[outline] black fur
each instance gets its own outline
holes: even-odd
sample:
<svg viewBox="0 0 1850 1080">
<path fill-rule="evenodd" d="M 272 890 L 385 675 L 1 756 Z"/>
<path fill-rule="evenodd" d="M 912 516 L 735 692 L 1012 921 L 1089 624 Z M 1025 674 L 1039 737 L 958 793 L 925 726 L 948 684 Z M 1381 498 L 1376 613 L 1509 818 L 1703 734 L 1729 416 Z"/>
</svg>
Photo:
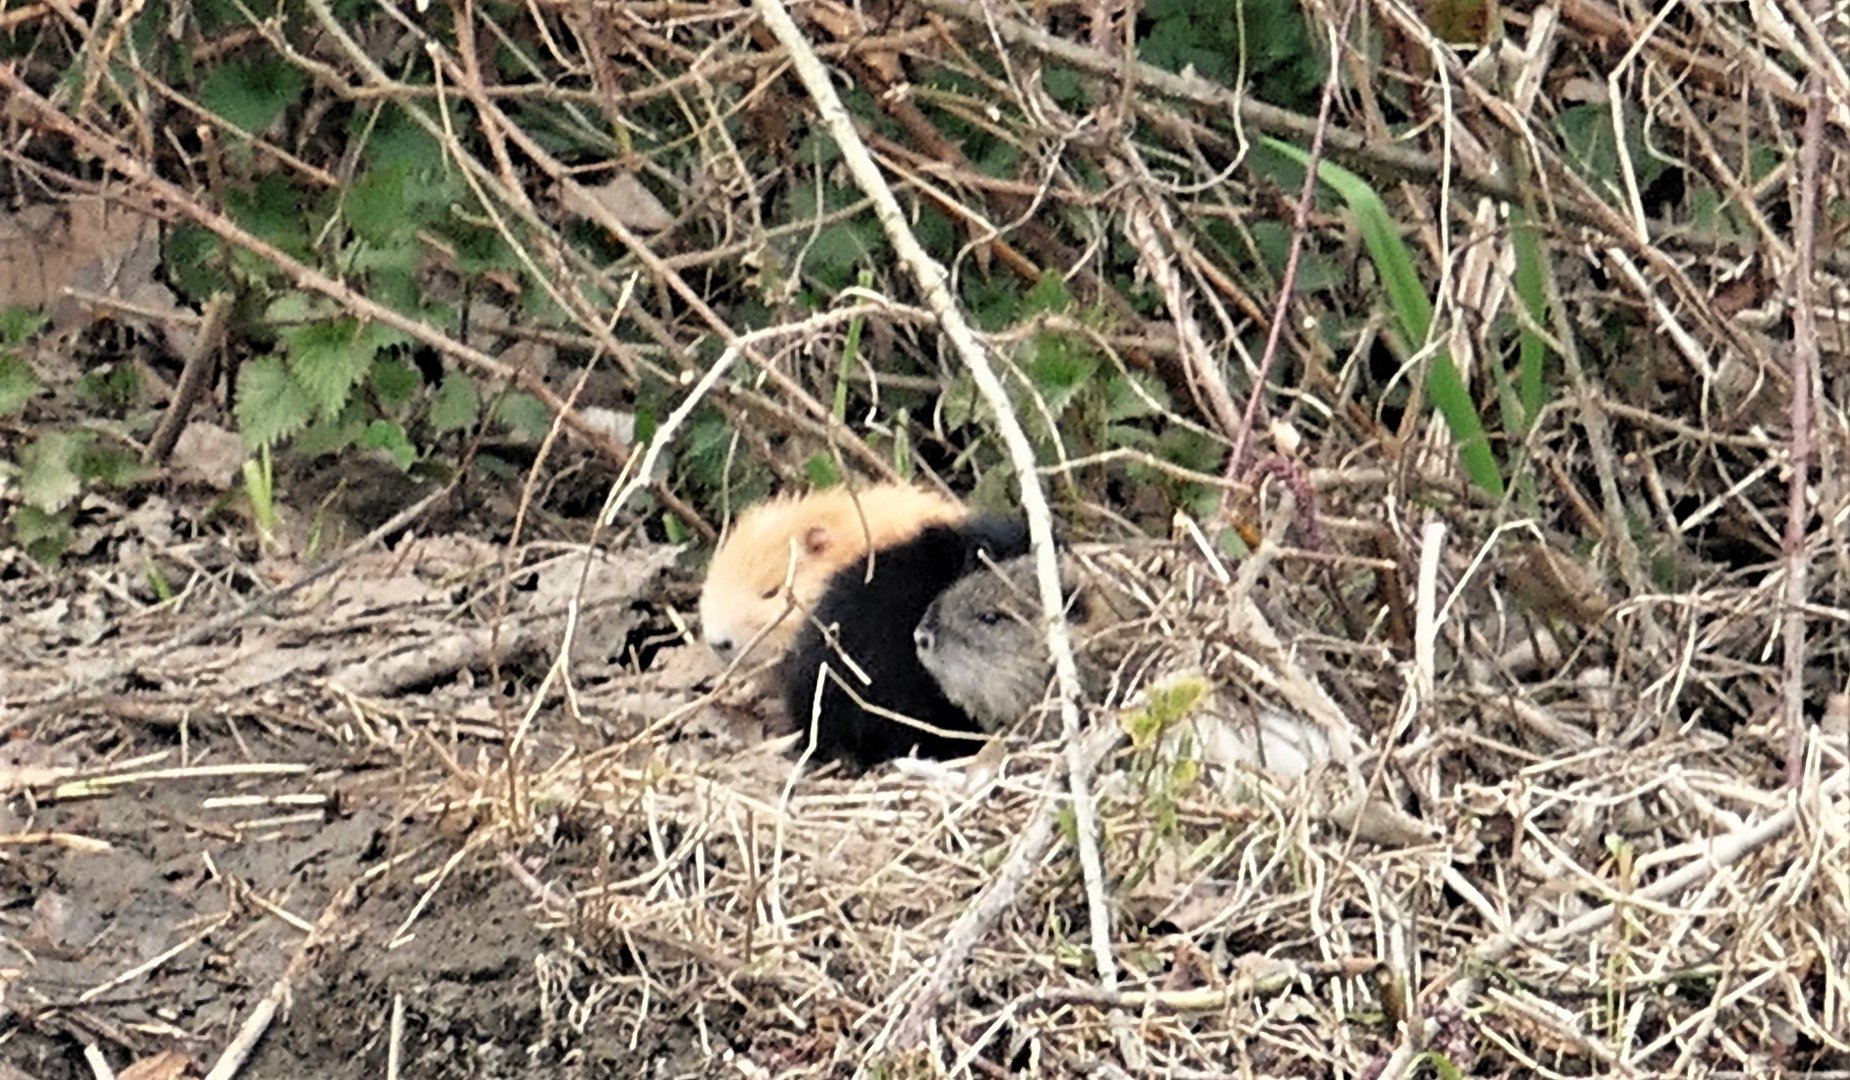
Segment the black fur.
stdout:
<svg viewBox="0 0 1850 1080">
<path fill-rule="evenodd" d="M 921 757 L 962 758 L 980 749 L 980 739 L 949 738 L 866 711 L 841 685 L 848 684 L 863 701 L 947 731 L 978 732 L 978 724 L 947 699 L 918 659 L 913 632 L 925 610 L 943 590 L 980 564 L 981 553 L 998 562 L 1029 551 L 1027 528 L 1020 518 L 985 515 L 958 526 L 931 525 L 910 541 L 875 552 L 872 580 L 862 559 L 833 576 L 796 642 L 784 668 L 783 699 L 787 713 L 800 732 L 809 733 L 815 711 L 815 756 L 865 766 L 902 756 L 915 748 Z M 873 682 L 861 683 L 823 634 L 821 627 L 834 627 L 839 645 Z M 818 676 L 827 664 L 819 710 L 815 710 Z"/>
</svg>

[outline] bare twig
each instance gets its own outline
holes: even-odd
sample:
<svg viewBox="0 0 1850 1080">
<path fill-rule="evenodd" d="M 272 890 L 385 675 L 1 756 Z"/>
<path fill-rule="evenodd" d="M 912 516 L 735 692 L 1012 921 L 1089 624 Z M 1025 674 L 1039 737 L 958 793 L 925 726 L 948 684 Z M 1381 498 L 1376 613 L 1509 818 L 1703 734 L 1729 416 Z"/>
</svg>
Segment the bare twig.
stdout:
<svg viewBox="0 0 1850 1080">
<path fill-rule="evenodd" d="M 1807 667 L 1805 606 L 1809 595 L 1808 527 L 1811 515 L 1810 500 L 1813 419 L 1812 394 L 1818 371 L 1819 355 L 1815 283 L 1821 160 L 1825 149 L 1824 126 L 1828 109 L 1826 59 L 1817 55 L 1808 76 L 1808 106 L 1799 148 L 1798 206 L 1794 225 L 1795 271 L 1792 280 L 1793 341 L 1791 359 L 1790 433 L 1787 513 L 1782 546 L 1785 570 L 1782 634 L 1783 651 L 1782 710 L 1786 734 L 1786 780 L 1794 789 L 1803 782 L 1806 720 L 1804 713 L 1804 677 Z M 1812 14 L 1817 22 L 1826 18 L 1829 0 L 1811 0 Z"/>
<path fill-rule="evenodd" d="M 1305 176 L 1294 211 L 1285 264 L 1270 321 L 1265 345 L 1247 403 L 1232 437 L 1233 443 L 1226 470 L 1228 480 L 1245 474 L 1245 456 L 1277 355 L 1289 314 L 1290 300 L 1296 290 L 1296 279 L 1319 178 L 1319 168 L 1330 129 L 1330 116 L 1342 77 L 1341 53 L 1359 0 L 1351 0 L 1344 7 L 1340 25 L 1331 33 L 1329 71 L 1321 94 L 1318 116 L 1311 132 Z M 1222 491 L 1222 509 L 1224 513 L 1231 492 Z M 1423 343 L 1407 342 L 1408 349 L 1419 349 Z"/>
<path fill-rule="evenodd" d="M 1013 406 L 984 349 L 947 288 L 945 272 L 915 238 L 898 203 L 861 140 L 824 67 L 780 0 L 757 0 L 754 6 L 785 50 L 860 188 L 873 200 L 876 213 L 903 263 L 913 274 L 957 355 L 964 363 L 996 417 L 996 423 L 1014 465 L 1033 546 L 1048 643 L 1055 662 L 1079 854 L 1087 887 L 1092 949 L 1101 981 L 1108 990 L 1116 987 L 1116 965 L 1112 955 L 1111 919 L 1104 894 L 1103 871 L 1097 847 L 1097 827 L 1088 787 L 1090 767 L 1082 752 L 1078 706 L 1080 684 L 1070 636 L 1062 614 L 1065 606 L 1055 554 L 1052 514 L 1038 474 L 1033 448 L 1014 413 Z M 911 1046 L 923 1033 L 909 1026 L 894 1033 L 894 1046 Z"/>
<path fill-rule="evenodd" d="M 164 463 L 171 453 L 192 411 L 218 369 L 217 360 L 233 299 L 229 293 L 221 292 L 213 295 L 206 305 L 195 334 L 191 354 L 185 358 L 183 370 L 168 407 L 154 433 L 150 437 L 142 460 L 149 463 Z"/>
</svg>

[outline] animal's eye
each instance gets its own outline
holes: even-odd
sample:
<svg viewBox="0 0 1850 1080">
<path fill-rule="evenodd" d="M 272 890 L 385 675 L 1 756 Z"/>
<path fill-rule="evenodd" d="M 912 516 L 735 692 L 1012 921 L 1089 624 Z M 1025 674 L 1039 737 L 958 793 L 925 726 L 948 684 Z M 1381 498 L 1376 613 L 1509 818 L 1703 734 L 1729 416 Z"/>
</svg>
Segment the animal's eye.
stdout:
<svg viewBox="0 0 1850 1080">
<path fill-rule="evenodd" d="M 774 585 L 763 591 L 760 595 L 762 600 L 774 600 L 778 595 L 780 590 L 780 586 Z"/>
<path fill-rule="evenodd" d="M 984 626 L 989 627 L 994 626 L 1000 622 L 1003 617 L 1003 613 L 997 610 L 991 609 L 980 612 L 976 617 L 979 623 Z"/>
</svg>

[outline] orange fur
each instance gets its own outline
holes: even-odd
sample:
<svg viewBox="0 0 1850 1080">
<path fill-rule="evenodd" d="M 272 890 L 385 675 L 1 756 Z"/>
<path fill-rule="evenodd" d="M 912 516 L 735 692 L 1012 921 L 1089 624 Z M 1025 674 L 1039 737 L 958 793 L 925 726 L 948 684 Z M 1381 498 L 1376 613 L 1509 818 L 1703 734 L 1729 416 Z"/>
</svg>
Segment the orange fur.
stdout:
<svg viewBox="0 0 1850 1080">
<path fill-rule="evenodd" d="M 710 562 L 699 605 L 704 639 L 724 661 L 758 639 L 753 651 L 762 656 L 786 653 L 802 624 L 803 612 L 814 604 L 835 572 L 861 559 L 869 549 L 878 550 L 910 539 L 930 524 L 963 522 L 969 512 L 956 500 L 906 484 L 878 484 L 853 493 L 839 486 L 799 496 L 786 494 L 751 506 L 740 514 Z"/>
</svg>

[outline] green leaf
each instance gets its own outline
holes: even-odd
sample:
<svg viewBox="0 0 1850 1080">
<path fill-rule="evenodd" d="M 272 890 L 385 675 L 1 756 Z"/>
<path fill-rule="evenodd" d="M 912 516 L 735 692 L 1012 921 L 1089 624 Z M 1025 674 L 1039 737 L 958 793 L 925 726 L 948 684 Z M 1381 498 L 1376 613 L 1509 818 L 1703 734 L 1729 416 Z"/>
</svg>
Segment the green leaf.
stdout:
<svg viewBox="0 0 1850 1080">
<path fill-rule="evenodd" d="M 1556 124 L 1570 164 L 1574 164 L 1586 179 L 1610 192 L 1620 191 L 1620 153 L 1629 157 L 1640 189 L 1649 187 L 1668 166 L 1660 154 L 1652 152 L 1647 146 L 1638 110 L 1622 106 L 1620 112 L 1620 132 L 1615 136 L 1612 109 L 1604 102 L 1590 102 L 1563 108 L 1557 117 Z"/>
<path fill-rule="evenodd" d="M 1050 65 L 1042 71 L 1042 84 L 1048 94 L 1058 103 L 1071 109 L 1085 106 L 1089 104 L 1084 91 L 1085 82 L 1083 74 L 1076 69 L 1056 65 Z"/>
<path fill-rule="evenodd" d="M 946 428 L 950 430 L 960 429 L 986 414 L 973 377 L 967 371 L 959 371 L 941 396 L 940 407 Z"/>
<path fill-rule="evenodd" d="M 381 419 L 371 422 L 360 441 L 361 445 L 370 449 L 386 450 L 401 469 L 406 469 L 416 461 L 418 455 L 400 425 Z"/>
<path fill-rule="evenodd" d="M 112 364 L 86 374 L 76 385 L 76 392 L 80 398 L 102 410 L 119 412 L 127 409 L 140 392 L 142 382 L 139 370 L 129 363 Z"/>
<path fill-rule="evenodd" d="M 43 386 L 32 367 L 22 359 L 8 353 L 0 353 L 0 415 L 9 415 L 22 409 L 27 402 L 42 392 Z"/>
<path fill-rule="evenodd" d="M 472 378 L 460 372 L 451 372 L 442 380 L 432 405 L 430 418 L 433 428 L 439 433 L 447 433 L 467 429 L 475 424 L 479 415 L 479 401 Z"/>
<path fill-rule="evenodd" d="M 126 487 L 139 479 L 143 472 L 139 456 L 120 446 L 91 443 L 79 449 L 72 462 L 72 466 L 80 479 L 91 486 Z"/>
<path fill-rule="evenodd" d="M 495 230 L 481 227 L 457 218 L 445 218 L 437 224 L 454 245 L 454 258 L 457 271 L 471 276 L 494 270 L 517 274 L 524 273 L 524 267 L 505 237 Z"/>
<path fill-rule="evenodd" d="M 1036 335 L 1032 344 L 1033 354 L 1028 366 L 1029 378 L 1055 417 L 1064 413 L 1075 397 L 1089 385 L 1099 366 L 1100 358 L 1083 343 L 1063 334 L 1044 333 Z"/>
<path fill-rule="evenodd" d="M 912 422 L 910 410 L 902 406 L 896 410 L 893 425 L 894 436 L 890 452 L 890 458 L 895 472 L 900 478 L 909 482 L 915 478 L 915 467 L 911 433 L 915 430 Z"/>
<path fill-rule="evenodd" d="M 1130 371 L 1119 377 L 1114 377 L 1107 382 L 1105 419 L 1111 422 L 1120 422 L 1160 414 L 1166 410 L 1168 403 L 1167 389 L 1155 376 L 1139 371 Z"/>
<path fill-rule="evenodd" d="M 263 446 L 257 455 L 245 460 L 241 468 L 245 491 L 263 542 L 267 546 L 273 541 L 276 519 L 274 498 L 275 482 L 272 458 L 268 446 Z"/>
<path fill-rule="evenodd" d="M 1136 426 L 1121 424 L 1107 424 L 1104 429 L 1105 444 L 1113 448 L 1131 448 L 1154 452 L 1157 445 L 1157 435 Z"/>
<path fill-rule="evenodd" d="M 337 452 L 356 444 L 364 432 L 370 410 L 363 402 L 354 401 L 337 416 L 317 419 L 291 442 L 296 451 L 311 458 Z"/>
<path fill-rule="evenodd" d="M 1318 163 L 1318 177 L 1342 198 L 1355 216 L 1369 254 L 1381 279 L 1405 347 L 1410 355 L 1424 347 L 1431 329 L 1432 308 L 1411 256 L 1383 202 L 1365 180 L 1341 166 L 1326 160 Z M 1427 391 L 1458 443 L 1461 462 L 1474 483 L 1494 497 L 1501 498 L 1505 490 L 1504 481 L 1491 451 L 1473 400 L 1453 360 L 1443 348 L 1432 351 L 1427 378 Z M 1294 146 L 1265 136 L 1262 141 L 1308 168 L 1310 155 Z"/>
<path fill-rule="evenodd" d="M 346 404 L 353 388 L 367 372 L 377 351 L 374 339 L 356 319 L 346 318 L 284 330 L 278 335 L 287 346 L 290 370 L 320 416 L 335 416 Z"/>
<path fill-rule="evenodd" d="M 1312 41 L 1298 0 L 1149 0 L 1142 12 L 1151 25 L 1137 45 L 1143 60 L 1178 73 L 1190 65 L 1202 76 L 1231 84 L 1236 74 L 1243 75 L 1252 94 L 1278 104 L 1305 106 L 1321 82 L 1325 55 Z"/>
<path fill-rule="evenodd" d="M 92 439 L 85 433 L 55 432 L 41 437 L 21 450 L 18 458 L 20 495 L 25 504 L 48 514 L 55 514 L 77 498 L 83 488 L 74 464 L 84 444 Z"/>
<path fill-rule="evenodd" d="M 1158 438 L 1161 449 L 1157 456 L 1171 463 L 1194 471 L 1217 473 L 1221 471 L 1227 451 L 1226 445 L 1202 433 L 1180 425 L 1173 425 L 1164 429 Z"/>
<path fill-rule="evenodd" d="M 1519 298 L 1535 327 L 1548 327 L 1545 255 L 1536 231 L 1523 207 L 1514 207 L 1511 214 L 1513 243 L 1516 259 L 1515 282 Z M 1520 435 L 1526 435 L 1546 401 L 1545 370 L 1546 344 L 1542 336 L 1525 326 L 1519 330 L 1519 363 L 1518 396 L 1522 409 Z"/>
<path fill-rule="evenodd" d="M 158 602 L 164 603 L 173 599 L 176 592 L 162 568 L 150 558 L 144 558 L 145 574 L 149 588 L 155 595 Z"/>
<path fill-rule="evenodd" d="M 851 271 L 864 261 L 873 261 L 878 247 L 868 236 L 871 226 L 861 224 L 858 220 L 828 225 L 819 230 L 804 252 L 804 266 L 809 276 L 831 291 L 845 287 L 851 282 Z"/>
<path fill-rule="evenodd" d="M 407 230 L 399 235 L 376 242 L 360 241 L 354 245 L 349 262 L 353 270 L 376 275 L 387 274 L 406 279 L 411 289 L 416 290 L 415 275 L 424 263 L 425 248 L 415 232 Z"/>
<path fill-rule="evenodd" d="M 306 75 L 293 65 L 279 58 L 251 61 L 228 61 L 206 77 L 199 91 L 201 105 L 250 134 L 261 133 L 298 99 L 306 83 Z"/>
<path fill-rule="evenodd" d="M 414 365 L 396 358 L 382 358 L 373 365 L 370 374 L 370 383 L 382 406 L 389 408 L 398 408 L 410 401 L 422 387 L 422 376 Z"/>
<path fill-rule="evenodd" d="M 247 446 L 267 447 L 303 429 L 314 415 L 314 401 L 285 366 L 282 360 L 274 356 L 266 356 L 247 363 L 240 372 L 234 413 Z"/>
<path fill-rule="evenodd" d="M 0 310 L 0 344 L 15 346 L 23 344 L 35 337 L 49 323 L 49 317 L 39 308 L 22 305 L 12 305 Z"/>
<path fill-rule="evenodd" d="M 67 514 L 49 514 L 31 505 L 20 505 L 15 512 L 10 521 L 13 540 L 33 558 L 41 563 L 54 564 L 69 547 L 75 537 Z"/>
<path fill-rule="evenodd" d="M 830 415 L 839 423 L 846 415 L 850 377 L 859 354 L 860 344 L 865 320 L 858 316 L 850 320 L 844 339 L 841 358 L 837 370 Z M 865 289 L 873 284 L 873 276 L 870 268 L 863 268 L 858 277 L 858 284 Z"/>
<path fill-rule="evenodd" d="M 331 317 L 339 310 L 331 301 L 319 295 L 291 289 L 280 293 L 265 307 L 264 318 L 266 322 L 279 327 L 310 324 Z"/>
<path fill-rule="evenodd" d="M 816 451 L 806 460 L 804 468 L 805 478 L 812 488 L 819 489 L 834 486 L 841 483 L 841 476 L 831 455 L 824 451 Z"/>
<path fill-rule="evenodd" d="M 540 401 L 527 393 L 516 391 L 504 397 L 496 411 L 496 419 L 510 430 L 524 433 L 534 438 L 543 438 L 551 426 L 552 415 Z"/>
<path fill-rule="evenodd" d="M 414 167 L 406 161 L 368 169 L 347 192 L 344 204 L 345 216 L 357 235 L 376 246 L 388 246 L 396 237 L 410 232 L 420 224 L 409 211 L 411 198 L 408 187 Z"/>
<path fill-rule="evenodd" d="M 395 102 L 389 104 L 375 116 L 368 110 L 355 110 L 350 117 L 349 134 L 357 139 L 371 134 L 365 145 L 365 156 L 368 162 L 376 166 L 402 165 L 425 166 L 442 159 L 444 152 L 440 143 L 408 114 L 403 106 Z"/>
<path fill-rule="evenodd" d="M 164 263 L 170 278 L 189 297 L 202 300 L 215 292 L 230 289 L 230 283 L 221 261 L 222 247 L 218 237 L 201 227 L 190 225 L 179 225 L 172 229 L 164 246 Z"/>
<path fill-rule="evenodd" d="M 1022 314 L 1026 316 L 1043 313 L 1058 313 L 1071 309 L 1073 298 L 1060 274 L 1056 270 L 1044 270 L 1039 280 L 1027 293 L 1022 306 Z"/>
<path fill-rule="evenodd" d="M 291 184 L 279 173 L 261 178 L 253 187 L 234 186 L 227 190 L 226 205 L 232 216 L 239 224 L 291 254 L 311 261 L 311 238 L 306 226 L 305 209 L 312 203 L 305 193 Z M 275 269 L 255 255 L 235 248 L 232 255 L 234 264 L 248 267 L 252 277 L 261 280 L 275 273 Z"/>
</svg>

